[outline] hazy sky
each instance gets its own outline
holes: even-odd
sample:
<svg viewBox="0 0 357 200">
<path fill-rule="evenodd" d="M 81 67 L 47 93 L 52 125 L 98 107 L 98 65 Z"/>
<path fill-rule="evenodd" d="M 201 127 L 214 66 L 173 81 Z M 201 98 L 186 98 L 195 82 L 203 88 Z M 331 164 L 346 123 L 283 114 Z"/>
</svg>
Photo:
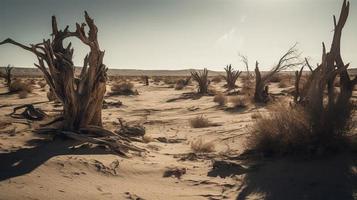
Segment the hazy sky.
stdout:
<svg viewBox="0 0 357 200">
<path fill-rule="evenodd" d="M 201 68 L 206 67 L 213 70 L 222 70 L 223 66 L 230 63 L 239 68 L 244 69 L 239 60 L 238 53 L 247 55 L 252 68 L 256 59 L 260 62 L 263 69 L 269 69 L 289 47 L 297 41 L 304 56 L 311 57 L 314 64 L 320 61 L 321 53 L 321 42 L 325 41 L 329 45 L 331 40 L 333 27 L 332 14 L 338 14 L 343 0 L 0 0 L 0 40 L 10 37 L 27 44 L 40 42 L 44 38 L 48 38 L 51 30 L 51 16 L 56 14 L 60 28 L 68 24 L 74 31 L 74 23 L 83 21 L 83 11 L 87 10 L 94 19 L 99 29 L 99 41 L 102 49 L 106 51 L 105 62 L 109 68 L 165 69 Z M 350 16 L 345 28 L 342 40 L 342 54 L 346 62 L 351 62 L 351 67 L 357 67 L 357 0 L 351 0 Z M 32 54 L 12 46 L 0 46 L 0 65 L 12 64 L 16 66 L 32 66 L 36 59 Z M 75 39 L 75 63 L 80 66 L 87 49 Z"/>
</svg>

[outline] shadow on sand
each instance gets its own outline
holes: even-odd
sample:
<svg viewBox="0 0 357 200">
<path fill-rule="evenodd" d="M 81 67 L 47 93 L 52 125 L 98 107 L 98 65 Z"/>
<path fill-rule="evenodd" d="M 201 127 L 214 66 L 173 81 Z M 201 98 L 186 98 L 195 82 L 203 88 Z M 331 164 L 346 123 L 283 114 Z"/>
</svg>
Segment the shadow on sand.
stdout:
<svg viewBox="0 0 357 200">
<path fill-rule="evenodd" d="M 347 154 L 342 154 L 331 157 L 312 161 L 299 161 L 286 159 L 282 159 L 268 162 L 258 170 L 253 170 L 247 173 L 244 180 L 243 186 L 236 199 L 238 200 L 249 199 L 249 197 L 256 195 L 263 196 L 263 199 L 272 200 L 276 200 L 291 199 L 295 200 L 314 199 L 357 199 L 357 160 L 355 156 Z"/>
<path fill-rule="evenodd" d="M 53 141 L 33 140 L 28 142 L 29 145 L 33 145 L 36 147 L 20 149 L 16 151 L 7 153 L 0 153 L 0 181 L 19 176 L 29 173 L 51 158 L 60 155 L 76 155 L 99 154 L 108 154 L 112 153 L 98 147 L 94 148 L 81 147 L 77 148 L 71 148 L 75 145 L 77 145 L 80 143 L 70 140 L 66 140 L 58 139 Z"/>
</svg>

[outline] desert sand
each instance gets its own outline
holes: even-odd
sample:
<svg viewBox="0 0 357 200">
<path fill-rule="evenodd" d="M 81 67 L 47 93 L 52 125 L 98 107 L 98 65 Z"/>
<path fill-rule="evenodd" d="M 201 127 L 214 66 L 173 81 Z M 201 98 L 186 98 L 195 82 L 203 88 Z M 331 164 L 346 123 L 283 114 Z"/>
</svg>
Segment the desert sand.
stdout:
<svg viewBox="0 0 357 200">
<path fill-rule="evenodd" d="M 356 184 L 357 162 L 356 157 L 346 153 L 314 159 L 304 158 L 256 159 L 244 159 L 245 143 L 248 131 L 255 119 L 254 115 L 269 113 L 269 106 L 261 106 L 250 103 L 246 108 L 233 110 L 217 106 L 213 101 L 213 96 L 205 96 L 195 99 L 178 99 L 174 101 L 167 101 L 180 97 L 183 93 L 196 92 L 196 84 L 191 84 L 182 90 L 175 90 L 162 82 L 154 83 L 150 80 L 150 85 L 146 86 L 138 80 L 132 80 L 140 95 L 126 96 L 107 96 L 104 101 L 109 102 L 122 101 L 122 106 L 109 106 L 103 110 L 103 122 L 105 128 L 114 131 L 119 127 L 118 117 L 130 124 L 142 124 L 146 130 L 146 142 L 134 142 L 136 146 L 145 149 L 145 152 L 128 154 L 129 158 L 124 158 L 103 148 L 87 144 L 80 144 L 60 138 L 53 139 L 48 136 L 36 134 L 34 130 L 62 110 L 55 102 L 49 102 L 46 96 L 48 86 L 41 88 L 35 83 L 33 92 L 26 98 L 20 100 L 16 94 L 1 95 L 0 121 L 1 123 L 0 138 L 0 199 L 144 199 L 291 199 L 356 199 Z M 44 121 L 32 121 L 24 119 L 15 119 L 9 116 L 15 106 L 31 103 L 49 115 Z M 191 142 L 199 140 L 212 143 L 215 151 L 207 153 L 192 153 Z M 201 115 L 209 119 L 215 125 L 205 128 L 192 128 L 188 120 Z M 282 101 L 288 101 L 292 98 L 283 92 L 286 88 L 279 88 L 276 83 L 271 83 L 271 92 Z M 236 164 L 233 168 L 213 168 L 213 163 L 224 159 Z M 163 177 L 169 169 L 177 169 L 184 173 Z M 224 91 L 223 82 L 210 84 L 218 91 Z M 2 81 L 0 93 L 5 93 L 6 89 Z M 110 81 L 107 86 L 108 92 L 114 81 Z"/>
</svg>

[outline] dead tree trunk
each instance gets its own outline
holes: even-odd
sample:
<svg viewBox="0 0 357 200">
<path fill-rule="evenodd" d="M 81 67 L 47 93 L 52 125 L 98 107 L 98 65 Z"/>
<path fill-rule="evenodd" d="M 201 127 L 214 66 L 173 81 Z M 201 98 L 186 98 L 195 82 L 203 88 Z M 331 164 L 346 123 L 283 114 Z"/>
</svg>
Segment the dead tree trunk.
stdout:
<svg viewBox="0 0 357 200">
<path fill-rule="evenodd" d="M 262 79 L 262 78 L 258 65 L 260 64 L 256 61 L 255 73 L 255 77 L 256 81 L 255 82 L 255 86 L 254 101 L 257 102 L 264 102 L 264 103 L 268 101 L 269 100 L 269 96 L 267 91 L 265 89 L 266 84 Z"/>
<path fill-rule="evenodd" d="M 92 19 L 85 12 L 85 18 L 86 22 L 81 25 L 77 24 L 75 32 L 70 32 L 67 26 L 63 31 L 58 29 L 56 18 L 52 16 L 52 40 L 45 40 L 41 43 L 29 46 L 23 45 L 11 39 L 4 40 L 1 44 L 10 43 L 32 52 L 37 56 L 39 62 L 35 65 L 44 73 L 46 81 L 59 100 L 63 103 L 64 109 L 64 119 L 63 130 L 77 130 L 88 125 L 102 126 L 101 115 L 101 109 L 104 96 L 107 76 L 107 69 L 103 63 L 104 51 L 101 51 L 97 40 L 97 28 Z M 71 47 L 71 42 L 65 49 L 63 45 L 63 40 L 69 37 L 76 37 L 81 40 L 84 44 L 89 46 L 91 52 L 85 57 L 82 71 L 78 77 L 75 76 L 75 67 L 72 59 L 74 50 Z M 86 35 L 84 28 L 87 24 L 90 32 Z"/>
<path fill-rule="evenodd" d="M 317 68 L 313 70 L 307 82 L 299 95 L 300 100 L 298 103 L 303 105 L 309 114 L 314 125 L 313 128 L 315 132 L 321 132 L 321 134 L 334 134 L 342 132 L 347 128 L 348 122 L 351 117 L 352 107 L 351 98 L 353 89 L 357 82 L 357 77 L 351 80 L 347 70 L 349 64 L 344 64 L 340 51 L 340 46 L 342 30 L 347 20 L 349 12 L 349 3 L 345 0 L 343 4 L 338 22 L 337 23 L 335 15 L 334 17 L 334 34 L 332 44 L 329 52 L 327 52 L 324 44 L 323 43 L 322 61 Z M 336 92 L 333 84 L 338 74 L 340 77 L 340 91 Z M 307 61 L 307 64 L 311 70 L 312 68 Z M 323 103 L 325 98 L 328 103 Z M 324 94 L 327 89 L 327 96 Z"/>
<path fill-rule="evenodd" d="M 5 67 L 5 71 L 4 73 L 0 73 L 0 77 L 4 78 L 5 80 L 6 85 L 9 89 L 10 88 L 12 79 L 12 73 L 13 67 L 11 65 L 7 65 L 9 66 Z"/>
<path fill-rule="evenodd" d="M 297 44 L 295 44 L 281 57 L 277 65 L 272 68 L 267 74 L 263 75 L 261 74 L 258 66 L 258 62 L 256 62 L 255 72 L 256 78 L 256 84 L 254 98 L 255 102 L 265 103 L 265 102 L 269 101 L 269 97 L 267 84 L 270 82 L 271 78 L 279 72 L 286 69 L 301 65 L 304 63 L 299 60 L 299 55 L 297 50 L 296 47 Z"/>
<path fill-rule="evenodd" d="M 85 11 L 85 23 L 80 24 L 76 23 L 76 31 L 72 32 L 68 30 L 68 26 L 63 30 L 58 29 L 55 16 L 52 17 L 52 39 L 44 40 L 40 43 L 28 46 L 17 42 L 9 38 L 0 43 L 0 45 L 9 43 L 20 47 L 35 54 L 39 63 L 34 65 L 42 71 L 47 82 L 59 101 L 63 103 L 63 124 L 58 130 L 63 134 L 71 138 L 81 141 L 107 145 L 118 151 L 125 150 L 117 148 L 122 147 L 130 148 L 126 144 L 101 138 L 88 138 L 88 136 L 81 135 L 76 133 L 86 133 L 90 132 L 99 136 L 116 136 L 112 132 L 102 129 L 102 107 L 104 96 L 106 90 L 107 68 L 103 63 L 104 51 L 101 51 L 97 38 L 98 27 Z M 86 56 L 80 74 L 76 76 L 74 64 L 72 60 L 74 50 L 71 46 L 70 42 L 68 46 L 64 47 L 63 42 L 65 39 L 74 37 L 78 38 L 81 42 L 89 47 L 90 51 Z M 85 31 L 85 25 L 89 28 L 88 34 Z"/>
</svg>

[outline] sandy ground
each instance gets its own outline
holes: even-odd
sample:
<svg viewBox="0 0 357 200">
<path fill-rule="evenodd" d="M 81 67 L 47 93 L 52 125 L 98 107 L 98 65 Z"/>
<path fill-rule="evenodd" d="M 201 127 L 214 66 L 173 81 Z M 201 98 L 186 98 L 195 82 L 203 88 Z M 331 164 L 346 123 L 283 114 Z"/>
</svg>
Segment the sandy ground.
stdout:
<svg viewBox="0 0 357 200">
<path fill-rule="evenodd" d="M 182 93 L 195 91 L 195 86 L 190 86 L 182 90 L 175 90 L 162 83 L 147 86 L 135 81 L 135 86 L 141 95 L 133 96 L 114 96 L 106 97 L 106 101 L 122 101 L 124 106 L 104 108 L 103 115 L 104 127 L 113 131 L 119 127 L 117 118 L 121 118 L 130 123 L 138 123 L 145 126 L 147 136 L 153 139 L 149 143 L 134 143 L 148 151 L 139 155 L 130 155 L 130 158 L 122 158 L 101 148 L 85 145 L 74 145 L 72 141 L 59 139 L 49 142 L 48 137 L 31 132 L 42 123 L 10 118 L 8 115 L 15 106 L 28 103 L 43 102 L 36 105 L 52 116 L 62 109 L 52 102 L 48 102 L 45 90 L 35 85 L 34 92 L 24 99 L 19 99 L 16 94 L 0 96 L 0 199 L 130 199 L 206 199 L 357 199 L 356 186 L 357 161 L 355 155 L 347 153 L 312 160 L 306 159 L 291 159 L 260 160 L 249 162 L 236 160 L 242 167 L 242 169 L 215 171 L 212 167 L 213 160 L 219 160 L 228 156 L 232 158 L 244 152 L 244 145 L 249 128 L 255 119 L 251 115 L 268 112 L 266 108 L 251 104 L 247 108 L 239 110 L 227 110 L 217 106 L 212 100 L 213 96 L 207 96 L 197 99 L 183 99 L 168 103 L 167 100 L 180 97 Z M 199 154 L 197 159 L 189 160 L 181 159 L 191 152 L 191 142 L 201 138 L 205 141 L 214 142 L 215 152 L 206 154 Z M 205 128 L 190 128 L 189 120 L 201 114 L 218 125 Z M 180 177 L 163 177 L 164 172 L 174 167 L 186 169 L 186 173 Z M 178 143 L 164 143 L 154 139 L 159 137 L 171 139 L 180 139 Z M 223 90 L 223 82 L 212 85 L 218 90 Z M 278 94 L 281 89 L 273 84 L 271 91 Z M 7 92 L 3 84 L 0 87 L 0 93 Z"/>
</svg>

